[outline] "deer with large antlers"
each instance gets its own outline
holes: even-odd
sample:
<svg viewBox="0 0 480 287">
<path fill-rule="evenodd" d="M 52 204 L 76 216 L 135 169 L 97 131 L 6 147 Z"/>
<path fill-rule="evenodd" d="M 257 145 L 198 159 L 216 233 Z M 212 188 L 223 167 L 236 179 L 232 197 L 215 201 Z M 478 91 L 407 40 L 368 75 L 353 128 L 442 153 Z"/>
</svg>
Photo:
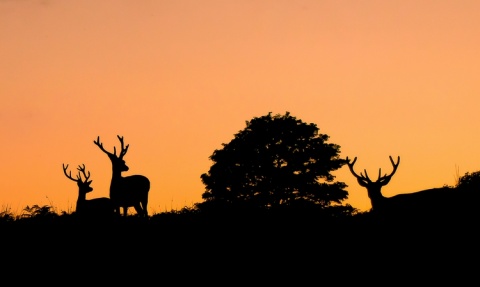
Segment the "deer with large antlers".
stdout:
<svg viewBox="0 0 480 287">
<path fill-rule="evenodd" d="M 386 197 L 382 195 L 381 188 L 389 183 L 392 177 L 396 172 L 400 162 L 400 157 L 398 156 L 396 163 L 390 155 L 389 158 L 393 168 L 392 173 L 382 175 L 380 167 L 377 181 L 372 181 L 369 177 L 365 169 L 363 173 L 357 174 L 354 170 L 354 165 L 357 159 L 356 156 L 351 162 L 347 156 L 347 164 L 351 172 L 356 178 L 360 186 L 366 187 L 371 203 L 372 211 L 378 214 L 387 215 L 410 215 L 414 214 L 433 215 L 443 212 L 456 206 L 457 202 L 454 202 L 454 198 L 459 198 L 454 194 L 455 190 L 447 186 L 419 191 L 410 193 L 398 194 L 391 197 Z"/>
<path fill-rule="evenodd" d="M 102 218 L 114 215 L 114 211 L 112 203 L 110 198 L 105 197 L 90 199 L 86 200 L 86 194 L 94 190 L 90 185 L 93 180 L 89 180 L 90 176 L 90 172 L 85 172 L 85 164 L 78 166 L 78 173 L 76 177 L 77 178 L 73 178 L 71 172 L 67 173 L 68 165 L 63 164 L 63 170 L 66 177 L 73 181 L 77 183 L 78 189 L 78 196 L 76 204 L 76 214 L 83 217 L 87 217 Z M 84 178 L 82 180 L 82 173 Z"/>
<path fill-rule="evenodd" d="M 114 147 L 113 153 L 106 150 L 101 142 L 99 136 L 94 142 L 102 151 L 108 155 L 112 165 L 112 175 L 110 187 L 110 198 L 114 204 L 116 213 L 120 215 L 120 208 L 123 208 L 123 215 L 127 216 L 128 207 L 134 207 L 138 215 L 144 217 L 148 216 L 147 206 L 150 187 L 150 182 L 148 178 L 142 175 L 132 175 L 123 177 L 122 172 L 130 170 L 123 158 L 128 151 L 129 145 L 124 145 L 123 137 L 117 136 L 120 142 L 121 146 L 118 156 L 116 153 L 116 148 Z"/>
</svg>

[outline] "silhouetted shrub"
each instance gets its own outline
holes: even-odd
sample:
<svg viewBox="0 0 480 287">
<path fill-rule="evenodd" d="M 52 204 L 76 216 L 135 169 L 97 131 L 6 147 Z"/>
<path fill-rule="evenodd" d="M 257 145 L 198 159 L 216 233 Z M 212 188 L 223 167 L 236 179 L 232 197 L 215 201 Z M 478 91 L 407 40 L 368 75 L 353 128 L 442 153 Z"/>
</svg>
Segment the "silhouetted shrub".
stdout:
<svg viewBox="0 0 480 287">
<path fill-rule="evenodd" d="M 459 178 L 457 184 L 456 183 L 456 188 L 462 190 L 472 190 L 480 192 L 480 171 L 476 171 L 471 173 L 467 172 L 462 176 Z"/>
<path fill-rule="evenodd" d="M 40 220 L 48 220 L 56 218 L 59 216 L 54 210 L 52 206 L 46 205 L 42 206 L 36 205 L 32 205 L 34 206 L 26 206 L 23 210 L 22 214 L 20 216 L 21 219 Z"/>
<path fill-rule="evenodd" d="M 0 223 L 14 222 L 16 218 L 15 217 L 13 213 L 9 210 L 5 210 L 1 212 L 0 213 Z"/>
</svg>

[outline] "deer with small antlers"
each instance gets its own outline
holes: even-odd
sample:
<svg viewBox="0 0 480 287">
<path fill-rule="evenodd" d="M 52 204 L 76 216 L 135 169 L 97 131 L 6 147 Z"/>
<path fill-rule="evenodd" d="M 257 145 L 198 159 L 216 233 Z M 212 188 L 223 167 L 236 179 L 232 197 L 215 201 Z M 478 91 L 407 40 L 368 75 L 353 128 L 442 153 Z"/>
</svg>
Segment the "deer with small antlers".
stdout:
<svg viewBox="0 0 480 287">
<path fill-rule="evenodd" d="M 90 199 L 86 200 L 86 194 L 94 190 L 90 185 L 93 180 L 89 180 L 90 176 L 90 171 L 86 172 L 84 164 L 78 166 L 78 173 L 76 179 L 72 177 L 71 172 L 67 173 L 68 165 L 63 164 L 63 169 L 65 176 L 71 180 L 76 182 L 78 187 L 78 195 L 75 212 L 79 215 L 85 217 L 104 217 L 114 215 L 114 211 L 112 203 L 110 198 L 105 197 Z M 84 178 L 82 180 L 82 173 Z"/>
<path fill-rule="evenodd" d="M 123 215 L 127 216 L 128 208 L 133 206 L 140 217 L 148 217 L 147 205 L 150 186 L 150 182 L 148 178 L 142 175 L 132 175 L 123 177 L 122 172 L 130 170 L 123 158 L 128 150 L 129 146 L 128 143 L 125 147 L 123 137 L 117 136 L 121 144 L 121 148 L 118 155 L 116 153 L 116 148 L 114 147 L 113 153 L 106 150 L 101 142 L 99 135 L 94 142 L 102 151 L 108 155 L 112 165 L 112 176 L 110 186 L 110 198 L 114 205 L 116 214 L 120 214 L 120 208 L 123 208 Z"/>
<path fill-rule="evenodd" d="M 370 199 L 373 213 L 385 215 L 437 215 L 450 209 L 458 205 L 459 196 L 456 196 L 454 189 L 447 186 L 419 191 L 410 193 L 398 194 L 391 197 L 386 197 L 382 195 L 381 188 L 389 183 L 392 177 L 396 172 L 400 162 L 399 155 L 396 163 L 390 155 L 389 158 L 393 168 L 392 173 L 383 175 L 380 168 L 377 181 L 372 181 L 369 177 L 365 169 L 363 173 L 357 174 L 354 170 L 354 165 L 357 159 L 356 156 L 351 162 L 347 156 L 347 164 L 351 172 L 356 178 L 360 186 L 366 188 Z"/>
</svg>

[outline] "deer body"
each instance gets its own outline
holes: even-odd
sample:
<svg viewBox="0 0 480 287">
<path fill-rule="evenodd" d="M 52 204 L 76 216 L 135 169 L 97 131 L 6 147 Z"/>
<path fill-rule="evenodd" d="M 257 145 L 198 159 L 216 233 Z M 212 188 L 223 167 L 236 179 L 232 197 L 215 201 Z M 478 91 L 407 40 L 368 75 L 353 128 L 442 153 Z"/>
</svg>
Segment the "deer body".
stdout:
<svg viewBox="0 0 480 287">
<path fill-rule="evenodd" d="M 460 203 L 455 201 L 458 199 L 458 191 L 450 187 L 445 187 L 435 188 L 409 193 L 398 194 L 391 197 L 385 197 L 381 192 L 381 188 L 388 184 L 397 169 L 400 162 L 400 156 L 395 164 L 390 155 L 390 160 L 393 166 L 393 171 L 388 175 L 381 175 L 381 168 L 379 174 L 377 181 L 371 181 L 365 169 L 363 173 L 357 174 L 353 169 L 356 159 L 355 157 L 351 163 L 347 156 L 348 166 L 351 172 L 356 178 L 359 184 L 367 189 L 369 200 L 370 198 L 373 213 L 383 216 L 436 216 L 446 211 Z"/>
<path fill-rule="evenodd" d="M 147 215 L 148 194 L 150 187 L 150 182 L 148 178 L 142 175 L 134 175 L 123 177 L 120 172 L 116 170 L 112 170 L 112 176 L 110 188 L 110 198 L 112 198 L 116 207 L 116 211 L 120 213 L 120 206 L 123 210 L 125 216 L 129 207 L 134 207 L 138 215 Z"/>
<path fill-rule="evenodd" d="M 134 207 L 138 215 L 144 217 L 148 216 L 147 206 L 148 204 L 148 198 L 150 187 L 150 182 L 148 178 L 142 175 L 134 175 L 123 177 L 122 172 L 130 170 L 123 159 L 123 157 L 128 150 L 129 144 L 125 148 L 123 141 L 123 137 L 117 136 L 121 143 L 121 151 L 117 157 L 115 146 L 113 153 L 106 151 L 100 141 L 99 137 L 94 142 L 103 152 L 107 154 L 112 164 L 112 175 L 110 187 L 110 199 L 112 200 L 116 213 L 120 215 L 120 208 L 123 208 L 123 215 L 127 216 L 128 207 Z"/>
<path fill-rule="evenodd" d="M 453 204 L 451 197 L 455 189 L 448 187 L 441 187 L 437 188 L 433 188 L 415 192 L 398 194 L 390 197 L 372 197 L 369 195 L 370 201 L 371 199 L 372 210 L 378 213 L 395 215 L 419 213 L 437 213 L 448 208 L 448 206 Z"/>
<path fill-rule="evenodd" d="M 105 197 L 90 199 L 86 199 L 86 194 L 94 190 L 90 185 L 92 181 L 89 180 L 90 172 L 86 173 L 85 170 L 85 165 L 78 167 L 79 172 L 76 179 L 71 176 L 71 172 L 67 175 L 68 164 L 63 166 L 64 174 L 71 180 L 76 182 L 78 187 L 78 196 L 75 210 L 76 214 L 83 218 L 89 217 L 94 218 L 103 218 L 111 216 L 115 213 L 110 198 Z M 85 180 L 82 179 L 80 172 L 82 172 L 85 178 Z"/>
</svg>

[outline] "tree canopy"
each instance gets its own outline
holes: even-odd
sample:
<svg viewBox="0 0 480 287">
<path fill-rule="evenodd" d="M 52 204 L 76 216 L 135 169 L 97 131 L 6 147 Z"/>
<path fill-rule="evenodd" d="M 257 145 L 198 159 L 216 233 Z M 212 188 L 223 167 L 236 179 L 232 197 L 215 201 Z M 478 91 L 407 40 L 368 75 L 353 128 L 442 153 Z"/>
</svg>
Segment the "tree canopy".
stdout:
<svg viewBox="0 0 480 287">
<path fill-rule="evenodd" d="M 209 158 L 214 162 L 207 173 L 201 174 L 201 179 L 206 188 L 201 197 L 206 201 L 200 205 L 205 204 L 245 206 L 264 209 L 288 206 L 313 206 L 323 208 L 341 204 L 348 196 L 345 183 L 336 181 L 331 172 L 337 170 L 345 164 L 346 160 L 339 158 L 340 148 L 338 144 L 328 143 L 329 135 L 319 133 L 318 127 L 312 123 L 305 123 L 286 112 L 284 115 L 269 113 L 246 122 L 246 127 L 237 133 L 228 144 L 222 143 L 223 148 L 214 151 Z"/>
</svg>

